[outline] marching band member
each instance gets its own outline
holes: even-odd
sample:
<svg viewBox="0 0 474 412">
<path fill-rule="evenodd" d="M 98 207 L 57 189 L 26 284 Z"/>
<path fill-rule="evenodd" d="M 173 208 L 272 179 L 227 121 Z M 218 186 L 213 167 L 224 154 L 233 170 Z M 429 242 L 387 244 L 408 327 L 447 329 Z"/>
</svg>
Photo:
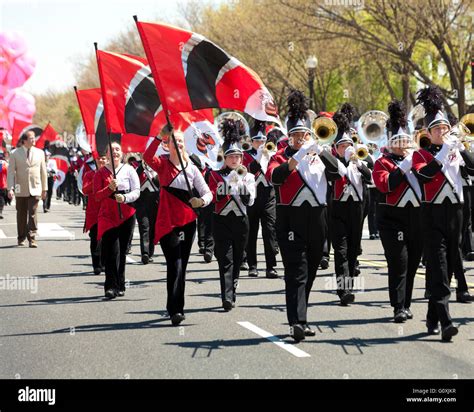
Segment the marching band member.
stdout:
<svg viewBox="0 0 474 412">
<path fill-rule="evenodd" d="M 271 159 L 265 176 L 275 187 L 277 198 L 277 209 L 276 232 L 285 270 L 285 285 L 287 316 L 290 326 L 290 335 L 296 341 L 301 341 L 307 336 L 314 336 L 315 332 L 307 324 L 307 307 L 310 293 L 322 255 L 327 229 L 327 180 L 340 178 L 337 160 L 329 153 L 311 139 L 311 122 L 307 112 L 308 108 L 305 96 L 299 91 L 292 91 L 288 98 L 289 109 L 287 126 L 290 143 L 288 147 L 280 149 Z"/>
<path fill-rule="evenodd" d="M 98 216 L 98 228 L 97 239 L 102 241 L 102 251 L 104 255 L 106 277 L 104 286 L 106 298 L 113 299 L 118 296 L 125 296 L 125 275 L 126 251 L 130 237 L 133 235 L 133 228 L 135 209 L 127 204 L 134 202 L 140 196 L 140 185 L 138 175 L 132 166 L 122 163 L 123 155 L 121 145 L 117 142 L 111 143 L 112 153 L 108 147 L 107 152 L 108 163 L 94 174 L 94 199 L 101 204 Z M 120 216 L 118 207 L 120 207 L 122 216 Z M 115 179 L 113 173 L 113 166 L 115 170 Z"/>
<path fill-rule="evenodd" d="M 184 146 L 184 134 L 180 131 L 174 131 L 176 146 L 170 139 L 169 148 L 169 155 L 156 156 L 155 154 L 161 142 L 161 137 L 157 136 L 149 146 L 143 155 L 143 159 L 151 168 L 157 172 L 161 187 L 158 211 L 155 227 L 155 245 L 159 241 L 167 263 L 167 310 L 173 325 L 177 327 L 185 318 L 184 314 L 185 294 L 185 282 L 186 270 L 196 230 L 196 209 L 207 206 L 212 200 L 212 195 L 200 171 L 189 159 Z M 188 184 L 197 191 L 200 197 L 196 197 L 189 192 Z M 181 166 L 180 156 L 183 162 L 184 171 Z"/>
<path fill-rule="evenodd" d="M 347 117 L 342 112 L 338 112 L 333 115 L 333 120 L 337 124 L 338 132 L 334 145 L 337 159 L 344 166 L 341 178 L 336 180 L 333 184 L 333 196 L 330 213 L 330 219 L 332 243 L 334 251 L 335 270 L 337 282 L 337 292 L 341 305 L 346 306 L 354 301 L 355 297 L 353 293 L 353 279 L 356 275 L 357 257 L 360 251 L 363 226 L 365 202 L 365 196 L 363 184 L 371 182 L 371 172 L 364 162 L 357 158 L 353 140 L 350 134 L 350 126 Z"/>
<path fill-rule="evenodd" d="M 426 324 L 429 334 L 439 334 L 438 323 L 441 323 L 441 333 L 443 341 L 448 341 L 459 332 L 453 324 L 449 311 L 450 284 L 449 283 L 450 273 L 454 268 L 460 253 L 462 223 L 463 195 L 461 172 L 464 167 L 470 175 L 474 170 L 474 156 L 465 150 L 464 146 L 456 136 L 451 133 L 450 123 L 442 111 L 443 105 L 442 94 L 438 87 L 431 86 L 418 92 L 418 103 L 423 105 L 426 114 L 424 119 L 430 135 L 431 145 L 426 149 L 421 149 L 413 154 L 413 167 L 417 174 L 422 190 L 422 216 L 423 232 L 425 237 L 426 269 L 427 284 L 429 295 L 429 300 Z"/>
<path fill-rule="evenodd" d="M 249 220 L 247 214 L 247 206 L 252 206 L 255 199 L 255 180 L 253 174 L 247 172 L 242 163 L 243 153 L 239 144 L 240 138 L 238 132 L 237 122 L 231 119 L 226 119 L 223 124 L 223 139 L 224 167 L 218 171 L 211 171 L 209 177 L 209 185 L 212 192 L 215 205 L 212 223 L 213 227 L 213 235 L 215 243 L 215 253 L 219 267 L 222 303 L 224 310 L 229 312 L 235 305 L 237 288 L 241 265 L 248 237 L 249 227 Z"/>
<path fill-rule="evenodd" d="M 98 217 L 101 203 L 96 201 L 94 195 L 94 178 L 99 169 L 105 166 L 107 162 L 107 156 L 103 154 L 97 158 L 97 167 L 95 162 L 89 164 L 88 169 L 82 176 L 82 193 L 87 197 L 85 217 L 84 228 L 84 233 L 89 232 L 90 242 L 90 249 L 94 274 L 99 275 L 104 270 L 104 255 L 101 251 L 102 247 L 102 242 L 99 242 L 97 238 L 98 230 Z"/>
<path fill-rule="evenodd" d="M 154 240 L 155 232 L 155 226 L 158 209 L 160 190 L 157 174 L 143 161 L 136 161 L 136 170 L 140 180 L 140 196 L 135 203 L 136 209 L 136 214 L 140 237 L 141 262 L 145 265 L 153 261 L 153 257 L 155 248 Z"/>
<path fill-rule="evenodd" d="M 247 259 L 249 266 L 249 277 L 258 277 L 257 260 L 257 238 L 260 221 L 262 226 L 262 235 L 264 246 L 267 278 L 279 278 L 275 268 L 276 264 L 277 244 L 275 228 L 276 214 L 276 204 L 275 191 L 271 183 L 266 180 L 265 173 L 272 153 L 264 147 L 267 141 L 265 134 L 265 122 L 255 120 L 254 125 L 251 129 L 251 133 L 252 147 L 243 153 L 243 164 L 255 177 L 257 194 L 254 205 L 248 207 L 249 232 L 249 236 L 246 249 L 247 253 Z"/>
<path fill-rule="evenodd" d="M 407 129 L 406 111 L 402 102 L 395 100 L 390 103 L 388 107 L 389 119 L 386 126 L 388 139 L 388 151 L 376 161 L 373 174 L 374 183 L 380 194 L 376 212 L 377 222 L 384 251 L 388 266 L 388 281 L 390 302 L 394 310 L 394 321 L 398 323 L 414 318 L 410 309 L 415 276 L 421 259 L 423 248 L 423 242 L 420 207 L 421 203 L 421 190 L 416 177 L 412 170 L 413 141 Z"/>
</svg>

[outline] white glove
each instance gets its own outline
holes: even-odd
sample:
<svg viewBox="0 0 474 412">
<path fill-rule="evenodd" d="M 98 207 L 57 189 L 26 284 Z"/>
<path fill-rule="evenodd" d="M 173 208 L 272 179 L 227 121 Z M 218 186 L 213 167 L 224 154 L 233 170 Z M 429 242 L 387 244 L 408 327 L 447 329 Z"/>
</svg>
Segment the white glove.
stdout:
<svg viewBox="0 0 474 412">
<path fill-rule="evenodd" d="M 348 162 L 351 158 L 356 152 L 355 148 L 352 146 L 348 146 L 345 150 L 344 156 L 346 161 Z"/>
<path fill-rule="evenodd" d="M 240 179 L 239 175 L 238 175 L 236 170 L 232 170 L 229 174 L 229 180 L 228 180 L 230 185 L 236 186 Z"/>
<path fill-rule="evenodd" d="M 436 160 L 440 162 L 442 162 L 446 157 L 450 151 L 450 150 L 454 148 L 455 142 L 456 141 L 450 140 L 446 140 L 441 149 L 435 157 Z"/>
<path fill-rule="evenodd" d="M 292 158 L 295 160 L 299 163 L 301 162 L 301 161 L 308 152 L 312 149 L 314 145 L 314 141 L 311 140 L 303 145 L 293 156 Z"/>
<path fill-rule="evenodd" d="M 255 160 L 259 163 L 260 163 L 264 150 L 264 145 L 261 145 L 257 150 L 257 155 L 256 153 Z"/>
<path fill-rule="evenodd" d="M 409 153 L 400 164 L 399 167 L 405 175 L 412 167 L 412 159 L 413 153 Z"/>
<path fill-rule="evenodd" d="M 466 149 L 464 145 L 460 140 L 456 139 L 455 147 L 460 151 L 458 152 L 462 152 Z"/>
</svg>

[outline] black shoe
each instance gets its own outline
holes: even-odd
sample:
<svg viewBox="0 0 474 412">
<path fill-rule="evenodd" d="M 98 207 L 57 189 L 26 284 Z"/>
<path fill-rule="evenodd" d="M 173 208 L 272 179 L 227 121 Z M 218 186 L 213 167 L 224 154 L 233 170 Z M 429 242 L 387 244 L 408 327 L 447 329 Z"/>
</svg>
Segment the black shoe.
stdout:
<svg viewBox="0 0 474 412">
<path fill-rule="evenodd" d="M 474 252 L 469 252 L 464 256 L 466 257 L 464 257 L 466 261 L 474 261 Z"/>
<path fill-rule="evenodd" d="M 210 263 L 212 260 L 213 254 L 209 251 L 205 251 L 204 254 L 204 260 L 206 263 Z"/>
<path fill-rule="evenodd" d="M 125 295 L 125 291 L 118 291 L 117 294 L 117 296 L 122 297 Z"/>
<path fill-rule="evenodd" d="M 413 314 L 410 309 L 411 308 L 406 308 L 404 309 L 407 319 L 413 319 Z"/>
<path fill-rule="evenodd" d="M 44 209 L 44 213 L 48 213 L 50 211 L 48 209 Z"/>
<path fill-rule="evenodd" d="M 472 301 L 472 297 L 468 291 L 463 291 L 465 292 L 456 292 L 456 301 L 462 303 L 468 303 Z"/>
<path fill-rule="evenodd" d="M 205 248 L 201 247 L 199 247 L 199 254 L 204 255 L 205 251 Z"/>
<path fill-rule="evenodd" d="M 105 297 L 108 299 L 113 299 L 117 297 L 116 291 L 112 289 L 110 289 L 105 292 Z"/>
<path fill-rule="evenodd" d="M 361 273 L 359 262 L 357 259 L 356 264 L 354 270 L 354 277 L 356 277 L 360 275 Z"/>
<path fill-rule="evenodd" d="M 323 257 L 320 263 L 320 266 L 321 270 L 325 270 L 329 268 L 329 259 L 327 257 Z"/>
<path fill-rule="evenodd" d="M 250 270 L 249 268 L 248 276 L 251 277 L 258 277 L 258 273 L 259 274 L 257 269 L 255 268 L 251 268 Z"/>
<path fill-rule="evenodd" d="M 347 306 L 352 303 L 353 303 L 355 299 L 355 295 L 353 293 L 349 292 L 344 292 L 340 297 L 340 302 L 342 306 Z"/>
<path fill-rule="evenodd" d="M 427 323 L 426 322 L 427 329 L 427 333 L 430 335 L 438 335 L 440 332 L 440 330 L 437 322 L 435 325 L 431 325 Z"/>
<path fill-rule="evenodd" d="M 274 269 L 270 269 L 266 271 L 266 278 L 271 279 L 277 279 L 279 277 L 277 271 Z"/>
<path fill-rule="evenodd" d="M 224 302 L 223 300 L 223 309 L 227 312 L 231 311 L 235 306 L 235 304 L 233 302 L 225 300 Z"/>
<path fill-rule="evenodd" d="M 304 335 L 307 336 L 315 336 L 316 334 L 316 332 L 310 328 L 311 327 L 307 324 L 305 324 L 304 326 L 303 324 L 304 331 Z"/>
<path fill-rule="evenodd" d="M 290 326 L 290 336 L 297 342 L 299 342 L 305 339 L 305 332 L 303 326 L 299 324 L 295 324 L 295 325 Z"/>
<path fill-rule="evenodd" d="M 148 259 L 149 263 L 153 263 L 154 261 L 152 257 L 149 257 L 149 261 Z"/>
<path fill-rule="evenodd" d="M 143 254 L 141 258 L 142 264 L 147 265 L 149 263 L 150 259 L 148 254 Z"/>
<path fill-rule="evenodd" d="M 425 299 L 429 299 L 431 295 L 431 293 L 429 291 L 425 290 L 424 297 Z"/>
<path fill-rule="evenodd" d="M 128 248 L 126 251 L 126 255 L 132 254 L 131 253 L 131 248 Z"/>
<path fill-rule="evenodd" d="M 397 323 L 402 323 L 406 321 L 407 319 L 407 315 L 404 309 L 399 309 L 395 311 L 394 312 L 394 322 Z"/>
<path fill-rule="evenodd" d="M 181 313 L 178 313 L 171 316 L 171 321 L 173 326 L 178 326 L 184 319 L 185 321 L 185 316 Z"/>
<path fill-rule="evenodd" d="M 0 215 L 0 220 L 4 219 L 3 215 Z"/>
<path fill-rule="evenodd" d="M 101 271 L 102 271 L 100 267 L 97 267 L 93 269 L 94 275 L 100 275 Z"/>
<path fill-rule="evenodd" d="M 442 329 L 442 341 L 448 342 L 451 341 L 451 338 L 456 335 L 458 334 L 458 328 L 451 324 L 443 328 Z"/>
<path fill-rule="evenodd" d="M 375 240 L 376 238 L 377 237 L 373 234 L 370 234 L 369 239 L 371 240 Z"/>
<path fill-rule="evenodd" d="M 242 262 L 240 268 L 240 270 L 249 270 L 249 267 L 247 262 Z"/>
</svg>

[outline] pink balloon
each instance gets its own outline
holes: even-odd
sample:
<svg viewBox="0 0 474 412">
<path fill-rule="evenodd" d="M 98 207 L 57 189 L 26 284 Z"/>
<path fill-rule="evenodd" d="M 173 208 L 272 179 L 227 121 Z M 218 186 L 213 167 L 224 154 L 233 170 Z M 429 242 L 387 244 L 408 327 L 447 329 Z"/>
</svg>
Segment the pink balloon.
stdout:
<svg viewBox="0 0 474 412">
<path fill-rule="evenodd" d="M 15 118 L 29 122 L 31 121 L 36 110 L 35 101 L 34 97 L 29 93 L 19 88 L 17 88 L 7 92 L 4 99 L 0 99 L 0 126 L 5 128 L 10 132 L 12 131 L 14 120 Z"/>
<path fill-rule="evenodd" d="M 17 33 L 11 32 L 0 32 L 0 96 L 4 96 L 8 90 L 22 86 L 25 82 L 32 74 L 36 65 L 35 59 L 28 53 L 26 44 L 24 38 Z"/>
</svg>

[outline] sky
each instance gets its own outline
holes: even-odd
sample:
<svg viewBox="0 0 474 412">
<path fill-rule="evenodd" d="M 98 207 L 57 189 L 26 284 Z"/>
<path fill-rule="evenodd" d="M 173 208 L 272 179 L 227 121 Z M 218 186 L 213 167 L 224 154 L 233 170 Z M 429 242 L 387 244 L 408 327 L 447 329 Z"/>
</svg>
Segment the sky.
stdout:
<svg viewBox="0 0 474 412">
<path fill-rule="evenodd" d="M 74 86 L 75 82 L 76 60 L 85 59 L 93 50 L 93 43 L 103 44 L 125 29 L 134 25 L 132 16 L 136 14 L 142 22 L 160 19 L 171 21 L 180 18 L 179 5 L 189 0 L 0 0 L 0 31 L 15 31 L 23 35 L 31 52 L 37 62 L 35 72 L 23 87 L 28 91 L 35 94 L 41 94 L 48 90 L 61 91 Z"/>
</svg>

